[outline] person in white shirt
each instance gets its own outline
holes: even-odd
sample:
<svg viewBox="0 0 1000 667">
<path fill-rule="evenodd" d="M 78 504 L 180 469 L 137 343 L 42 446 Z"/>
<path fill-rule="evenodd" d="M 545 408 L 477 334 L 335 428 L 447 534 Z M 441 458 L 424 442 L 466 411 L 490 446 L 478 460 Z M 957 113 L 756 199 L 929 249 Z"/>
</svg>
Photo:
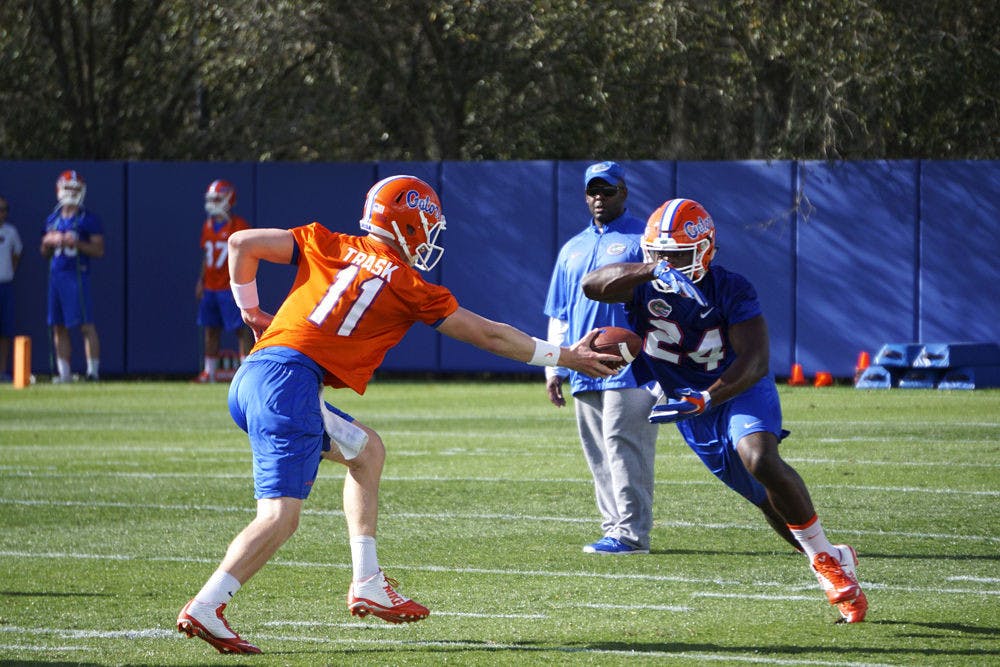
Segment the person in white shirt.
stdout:
<svg viewBox="0 0 1000 667">
<path fill-rule="evenodd" d="M 22 254 L 23 246 L 17 228 L 7 221 L 9 205 L 5 198 L 0 197 L 0 381 L 9 381 L 8 364 L 11 338 L 14 334 L 14 299 L 13 280 Z"/>
</svg>

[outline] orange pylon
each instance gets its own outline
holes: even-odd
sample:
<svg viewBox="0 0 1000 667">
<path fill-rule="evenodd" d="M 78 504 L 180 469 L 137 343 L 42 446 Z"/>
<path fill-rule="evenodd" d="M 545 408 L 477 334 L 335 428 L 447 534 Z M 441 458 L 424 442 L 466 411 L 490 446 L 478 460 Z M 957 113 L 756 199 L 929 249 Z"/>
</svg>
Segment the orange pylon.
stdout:
<svg viewBox="0 0 1000 667">
<path fill-rule="evenodd" d="M 861 373 L 869 367 L 870 363 L 870 354 L 866 351 L 862 351 L 859 353 L 858 360 L 856 366 L 856 373 Z"/>
<path fill-rule="evenodd" d="M 854 378 L 855 383 L 858 382 L 864 372 L 870 365 L 870 357 L 868 351 L 861 351 L 859 354 L 856 366 Z"/>
<path fill-rule="evenodd" d="M 833 386 L 833 381 L 832 374 L 827 371 L 817 371 L 814 381 L 814 387 Z"/>
<path fill-rule="evenodd" d="M 31 382 L 31 338 L 28 336 L 20 335 L 14 337 L 13 366 L 13 384 L 14 388 L 25 388 L 29 386 Z"/>
<path fill-rule="evenodd" d="M 790 376 L 788 382 L 789 385 L 794 386 L 803 386 L 807 384 L 803 374 L 802 364 L 794 363 L 792 367 Z"/>
</svg>

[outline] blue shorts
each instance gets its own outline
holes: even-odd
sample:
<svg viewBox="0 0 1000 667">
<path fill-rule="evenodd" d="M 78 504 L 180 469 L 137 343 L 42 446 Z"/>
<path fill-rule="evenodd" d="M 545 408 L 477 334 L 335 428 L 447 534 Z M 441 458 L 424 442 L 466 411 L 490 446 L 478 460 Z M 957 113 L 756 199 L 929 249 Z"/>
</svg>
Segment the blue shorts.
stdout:
<svg viewBox="0 0 1000 667">
<path fill-rule="evenodd" d="M 748 472 L 736 450 L 737 443 L 745 436 L 757 432 L 771 432 L 780 440 L 789 434 L 783 430 L 780 401 L 773 378 L 769 376 L 760 380 L 751 388 L 707 413 L 677 423 L 677 427 L 686 442 L 713 474 L 729 487 L 759 507 L 766 501 L 766 491 L 763 485 Z"/>
<path fill-rule="evenodd" d="M 271 347 L 254 352 L 241 364 L 230 385 L 228 403 L 231 416 L 239 427 L 248 433 L 252 451 L 255 499 L 280 497 L 307 498 L 315 481 L 323 451 L 330 450 L 330 441 L 324 430 L 319 401 L 323 375 L 322 368 L 307 356 L 285 347 Z M 332 409 L 349 421 L 353 421 L 351 415 Z"/>
<path fill-rule="evenodd" d="M 49 283 L 47 324 L 52 325 L 60 325 L 71 328 L 84 324 L 93 322 L 93 306 L 90 285 L 90 274 L 74 271 L 58 271 L 50 273 Z"/>
<path fill-rule="evenodd" d="M 236 306 L 234 298 L 230 290 L 204 290 L 199 305 L 197 324 L 200 326 L 223 329 L 227 331 L 235 331 L 244 325 L 240 309 Z"/>
<path fill-rule="evenodd" d="M 0 283 L 0 337 L 11 338 L 14 334 L 14 291 L 12 282 Z"/>
</svg>

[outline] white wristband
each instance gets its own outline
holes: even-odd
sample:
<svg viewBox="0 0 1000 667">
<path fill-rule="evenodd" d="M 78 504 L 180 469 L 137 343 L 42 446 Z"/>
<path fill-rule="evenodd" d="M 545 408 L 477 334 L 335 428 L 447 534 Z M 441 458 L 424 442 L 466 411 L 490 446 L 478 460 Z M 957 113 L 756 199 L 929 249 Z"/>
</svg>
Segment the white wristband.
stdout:
<svg viewBox="0 0 1000 667">
<path fill-rule="evenodd" d="M 240 284 L 231 281 L 231 288 L 236 305 L 242 310 L 259 307 L 259 300 L 256 281 L 255 279 L 248 283 Z"/>
<path fill-rule="evenodd" d="M 561 350 L 559 346 L 537 338 L 533 338 L 535 346 L 532 358 L 527 362 L 529 365 L 544 366 L 557 366 Z"/>
</svg>

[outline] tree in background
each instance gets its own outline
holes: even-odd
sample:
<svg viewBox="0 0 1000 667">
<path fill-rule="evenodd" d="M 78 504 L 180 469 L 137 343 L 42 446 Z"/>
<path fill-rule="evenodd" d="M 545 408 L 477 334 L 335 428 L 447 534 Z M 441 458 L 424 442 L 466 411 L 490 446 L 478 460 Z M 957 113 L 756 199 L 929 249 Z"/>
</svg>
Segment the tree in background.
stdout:
<svg viewBox="0 0 1000 667">
<path fill-rule="evenodd" d="M 1000 4 L 936 0 L 899 1 L 809 0 L 789 4 L 763 0 L 632 0 L 607 4 L 571 0 L 382 0 L 374 2 L 266 0 L 194 2 L 182 0 L 10 0 L 0 5 L 0 146 L 4 158 L 287 160 L 584 159 L 603 154 L 623 159 L 997 158 L 1000 154 L 1000 36 Z"/>
</svg>

